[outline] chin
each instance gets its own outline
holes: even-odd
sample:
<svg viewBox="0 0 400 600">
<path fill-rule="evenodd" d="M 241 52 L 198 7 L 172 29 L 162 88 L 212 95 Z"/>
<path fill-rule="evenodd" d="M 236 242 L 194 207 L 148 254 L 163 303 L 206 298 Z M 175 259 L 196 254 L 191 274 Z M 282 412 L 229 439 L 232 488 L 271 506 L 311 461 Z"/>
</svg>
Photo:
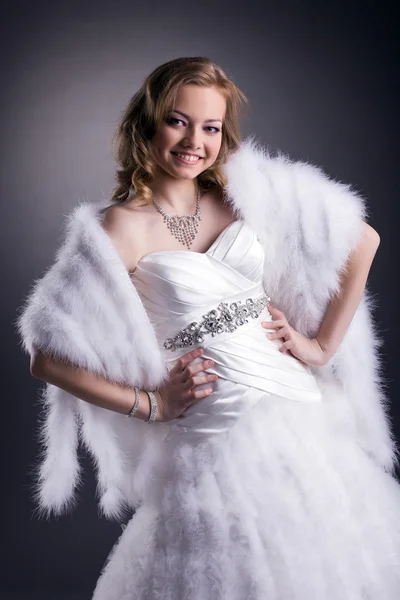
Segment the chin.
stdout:
<svg viewBox="0 0 400 600">
<path fill-rule="evenodd" d="M 166 171 L 172 174 L 181 178 L 188 179 L 193 179 L 203 172 L 209 167 L 202 165 L 197 168 L 190 167 L 192 168 L 187 168 L 183 165 L 181 167 L 174 165 L 169 164 L 168 166 L 164 167 Z"/>
</svg>

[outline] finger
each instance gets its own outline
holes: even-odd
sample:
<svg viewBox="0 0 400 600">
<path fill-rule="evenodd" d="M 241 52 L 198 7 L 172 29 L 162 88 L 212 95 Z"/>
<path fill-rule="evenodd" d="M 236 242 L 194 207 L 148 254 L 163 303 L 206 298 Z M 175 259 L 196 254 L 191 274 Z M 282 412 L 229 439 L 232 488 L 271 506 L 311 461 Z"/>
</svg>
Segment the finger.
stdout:
<svg viewBox="0 0 400 600">
<path fill-rule="evenodd" d="M 286 322 L 282 320 L 276 320 L 274 321 L 262 321 L 262 326 L 267 329 L 275 329 L 281 327 L 286 326 Z"/>
<path fill-rule="evenodd" d="M 272 333 L 267 333 L 266 336 L 268 339 L 273 340 L 278 339 L 280 337 L 278 333 L 276 332 Z"/>
<path fill-rule="evenodd" d="M 206 359 L 206 360 L 193 364 L 186 366 L 183 372 L 181 381 L 186 381 L 195 374 L 205 370 L 206 369 L 215 366 L 215 362 L 210 359 Z"/>
<path fill-rule="evenodd" d="M 191 351 L 181 356 L 177 361 L 173 367 L 170 371 L 170 373 L 175 374 L 180 373 L 185 368 L 187 364 L 196 358 L 200 356 L 204 352 L 204 348 L 198 348 Z"/>
<path fill-rule="evenodd" d="M 289 341 L 284 342 L 279 349 L 279 351 L 283 353 L 287 352 L 291 348 L 293 343 L 292 340 L 287 340 Z"/>
<path fill-rule="evenodd" d="M 278 333 L 280 334 L 280 337 L 289 338 L 290 334 L 290 331 L 288 326 L 285 326 L 281 328 Z"/>
<path fill-rule="evenodd" d="M 267 308 L 272 315 L 276 315 L 280 318 L 284 317 L 284 313 L 282 311 L 270 304 L 269 304 Z"/>
<path fill-rule="evenodd" d="M 190 406 L 190 404 L 192 404 L 194 400 L 201 398 L 208 395 L 212 392 L 214 391 L 212 387 L 205 387 L 205 388 L 198 390 L 200 389 L 193 388 L 186 390 L 182 396 L 182 397 L 186 404 L 186 406 Z"/>
<path fill-rule="evenodd" d="M 279 331 L 272 333 L 268 333 L 266 334 L 269 339 L 278 339 L 283 338 L 287 336 L 289 336 L 290 332 L 288 327 L 282 327 Z"/>
<path fill-rule="evenodd" d="M 218 375 L 211 373 L 208 374 L 195 376 L 190 377 L 187 381 L 184 382 L 184 388 L 185 390 L 189 390 L 197 386 L 205 384 L 210 382 L 215 381 L 218 379 Z"/>
<path fill-rule="evenodd" d="M 206 389 L 198 390 L 193 390 L 192 393 L 194 400 L 196 400 L 206 397 L 204 396 L 208 396 L 215 391 L 211 388 L 204 388 Z"/>
<path fill-rule="evenodd" d="M 218 375 L 217 375 L 213 373 L 206 373 L 208 374 L 193 376 L 191 379 L 193 384 L 191 388 L 195 387 L 215 381 L 218 379 Z"/>
</svg>

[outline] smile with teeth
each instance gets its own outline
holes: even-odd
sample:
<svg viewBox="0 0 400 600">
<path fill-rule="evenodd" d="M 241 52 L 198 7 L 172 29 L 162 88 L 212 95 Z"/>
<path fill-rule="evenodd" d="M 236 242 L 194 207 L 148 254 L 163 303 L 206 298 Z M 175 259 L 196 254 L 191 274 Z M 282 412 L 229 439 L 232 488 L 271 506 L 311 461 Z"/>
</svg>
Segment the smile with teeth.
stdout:
<svg viewBox="0 0 400 600">
<path fill-rule="evenodd" d="M 197 163 L 203 157 L 198 156 L 188 155 L 177 153 L 172 152 L 172 154 L 182 161 L 184 162 L 191 163 Z"/>
</svg>

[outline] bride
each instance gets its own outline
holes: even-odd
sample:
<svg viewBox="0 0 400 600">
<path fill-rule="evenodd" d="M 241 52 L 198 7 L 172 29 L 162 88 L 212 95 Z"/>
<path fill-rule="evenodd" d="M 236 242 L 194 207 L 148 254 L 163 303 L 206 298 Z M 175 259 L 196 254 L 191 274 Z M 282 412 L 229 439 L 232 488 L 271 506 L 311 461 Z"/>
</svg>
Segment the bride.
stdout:
<svg viewBox="0 0 400 600">
<path fill-rule="evenodd" d="M 101 512 L 107 516 L 120 519 L 125 505 L 136 510 L 104 564 L 92 600 L 251 600 L 396 600 L 400 594 L 400 487 L 394 476 L 397 452 L 379 380 L 376 335 L 372 326 L 366 281 L 380 238 L 365 221 L 365 203 L 347 186 L 331 180 L 313 165 L 270 156 L 251 139 L 241 143 L 237 121 L 245 97 L 216 64 L 205 58 L 180 58 L 157 67 L 129 102 L 118 129 L 117 159 L 120 167 L 111 203 L 81 204 L 70 216 L 56 262 L 34 286 L 18 322 L 25 349 L 31 356 L 31 373 L 46 384 L 44 404 L 48 414 L 41 434 L 46 453 L 38 471 L 35 495 L 40 513 L 60 513 L 71 508 L 81 473 L 76 449 L 79 438 L 88 446 L 98 471 Z"/>
</svg>

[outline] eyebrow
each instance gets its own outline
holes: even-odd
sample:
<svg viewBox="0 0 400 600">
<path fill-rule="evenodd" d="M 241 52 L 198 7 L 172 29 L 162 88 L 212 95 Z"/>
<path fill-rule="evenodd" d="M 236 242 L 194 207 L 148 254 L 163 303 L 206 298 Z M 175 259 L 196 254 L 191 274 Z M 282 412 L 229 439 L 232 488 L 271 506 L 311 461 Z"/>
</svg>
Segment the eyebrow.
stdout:
<svg viewBox="0 0 400 600">
<path fill-rule="evenodd" d="M 173 109 L 172 108 L 170 112 L 174 112 L 179 114 L 183 116 L 189 120 L 190 120 L 190 117 L 186 114 L 181 111 Z M 220 119 L 209 119 L 205 120 L 206 123 L 211 122 L 220 121 L 222 124 L 222 120 Z"/>
</svg>

